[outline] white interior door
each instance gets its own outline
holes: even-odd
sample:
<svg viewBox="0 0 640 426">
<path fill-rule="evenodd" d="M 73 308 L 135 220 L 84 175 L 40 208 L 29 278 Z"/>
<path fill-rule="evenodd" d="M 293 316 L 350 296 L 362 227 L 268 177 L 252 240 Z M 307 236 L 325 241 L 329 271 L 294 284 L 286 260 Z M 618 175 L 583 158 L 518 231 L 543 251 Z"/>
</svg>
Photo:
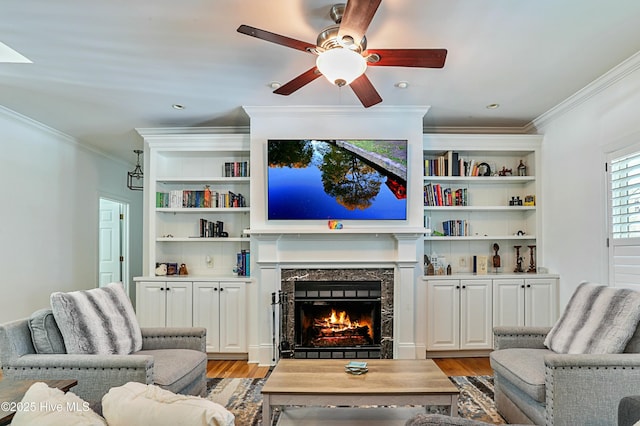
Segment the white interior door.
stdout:
<svg viewBox="0 0 640 426">
<path fill-rule="evenodd" d="M 122 255 L 121 204 L 104 198 L 100 198 L 99 219 L 99 286 L 101 287 L 109 283 L 122 281 Z"/>
</svg>

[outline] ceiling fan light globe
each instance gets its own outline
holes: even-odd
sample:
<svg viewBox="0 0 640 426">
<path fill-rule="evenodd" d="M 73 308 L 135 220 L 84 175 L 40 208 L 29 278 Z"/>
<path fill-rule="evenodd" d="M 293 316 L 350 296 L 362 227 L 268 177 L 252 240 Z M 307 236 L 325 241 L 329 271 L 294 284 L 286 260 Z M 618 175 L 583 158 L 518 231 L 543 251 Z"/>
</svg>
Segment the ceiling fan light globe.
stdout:
<svg viewBox="0 0 640 426">
<path fill-rule="evenodd" d="M 339 48 L 334 48 L 321 53 L 316 60 L 316 66 L 325 77 L 333 84 L 340 86 L 348 85 L 361 75 L 366 71 L 367 65 L 365 58 L 358 53 L 349 49 Z"/>
</svg>

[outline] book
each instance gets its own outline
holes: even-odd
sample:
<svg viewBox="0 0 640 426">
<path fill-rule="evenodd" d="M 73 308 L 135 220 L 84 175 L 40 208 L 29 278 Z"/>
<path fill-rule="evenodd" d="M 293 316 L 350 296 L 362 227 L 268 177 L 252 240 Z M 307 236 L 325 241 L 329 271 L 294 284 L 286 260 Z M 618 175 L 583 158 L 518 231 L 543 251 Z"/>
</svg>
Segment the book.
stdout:
<svg viewBox="0 0 640 426">
<path fill-rule="evenodd" d="M 451 176 L 460 176 L 460 164 L 459 155 L 457 152 L 453 152 L 452 155 L 452 161 L 451 163 L 452 167 L 452 171 Z"/>
</svg>

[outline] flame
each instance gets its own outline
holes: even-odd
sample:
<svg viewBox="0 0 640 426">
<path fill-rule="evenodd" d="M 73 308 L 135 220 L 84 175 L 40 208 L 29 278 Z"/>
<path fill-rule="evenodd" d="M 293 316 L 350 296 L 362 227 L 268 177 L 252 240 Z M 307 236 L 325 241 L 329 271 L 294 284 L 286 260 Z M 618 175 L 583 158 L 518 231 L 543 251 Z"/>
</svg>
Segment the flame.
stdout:
<svg viewBox="0 0 640 426">
<path fill-rule="evenodd" d="M 338 314 L 335 309 L 332 309 L 331 314 L 329 317 L 323 319 L 326 327 L 335 330 L 339 331 L 351 328 L 359 327 L 360 325 L 358 321 L 351 322 L 349 315 L 344 311 L 340 311 Z"/>
</svg>

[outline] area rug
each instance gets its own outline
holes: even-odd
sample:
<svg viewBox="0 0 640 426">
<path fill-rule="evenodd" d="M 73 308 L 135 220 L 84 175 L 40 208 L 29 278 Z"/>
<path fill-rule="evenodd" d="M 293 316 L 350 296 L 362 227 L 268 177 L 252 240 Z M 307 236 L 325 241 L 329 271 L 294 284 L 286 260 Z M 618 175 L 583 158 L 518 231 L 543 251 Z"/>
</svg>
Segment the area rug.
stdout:
<svg viewBox="0 0 640 426">
<path fill-rule="evenodd" d="M 207 399 L 211 400 L 224 406 L 235 415 L 236 426 L 255 426 L 262 425 L 261 409 L 262 399 L 261 390 L 266 380 L 265 378 L 259 379 L 218 379 L 214 378 L 207 381 L 208 394 Z M 453 376 L 449 378 L 461 391 L 458 403 L 458 412 L 461 417 L 483 421 L 494 424 L 506 424 L 505 420 L 499 415 L 495 409 L 493 398 L 493 376 Z M 428 410 L 434 412 L 440 411 L 435 406 Z"/>
</svg>

